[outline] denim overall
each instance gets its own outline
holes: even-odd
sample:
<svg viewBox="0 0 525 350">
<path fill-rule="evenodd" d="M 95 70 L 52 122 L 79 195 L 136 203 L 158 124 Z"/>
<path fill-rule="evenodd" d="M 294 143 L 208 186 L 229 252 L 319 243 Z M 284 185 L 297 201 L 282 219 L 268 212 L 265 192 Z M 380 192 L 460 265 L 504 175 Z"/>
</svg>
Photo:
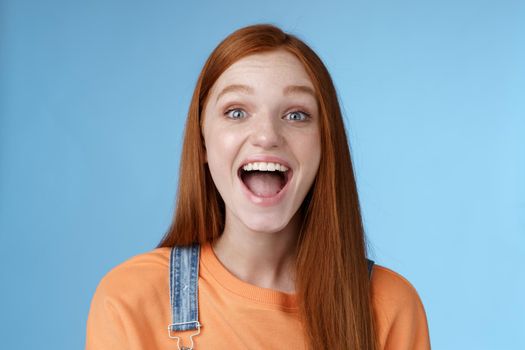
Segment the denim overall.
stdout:
<svg viewBox="0 0 525 350">
<path fill-rule="evenodd" d="M 191 246 L 176 246 L 172 248 L 170 258 L 170 267 L 169 271 L 170 277 L 170 300 L 172 315 L 172 322 L 168 327 L 168 336 L 173 339 L 177 339 L 177 346 L 179 350 L 192 350 L 194 345 L 193 341 L 193 337 L 199 335 L 201 325 L 198 320 L 198 278 L 200 246 L 196 244 Z M 193 330 L 196 332 L 190 335 L 191 347 L 180 347 L 180 337 L 174 335 L 174 332 L 186 331 Z M 371 275 L 374 261 L 367 259 L 369 278 Z"/>
</svg>

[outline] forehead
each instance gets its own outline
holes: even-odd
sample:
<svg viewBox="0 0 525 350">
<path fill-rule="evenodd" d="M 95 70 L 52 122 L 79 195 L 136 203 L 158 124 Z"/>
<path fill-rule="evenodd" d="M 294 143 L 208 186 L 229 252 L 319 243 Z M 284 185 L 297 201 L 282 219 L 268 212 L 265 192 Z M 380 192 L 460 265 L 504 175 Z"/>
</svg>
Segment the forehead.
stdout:
<svg viewBox="0 0 525 350">
<path fill-rule="evenodd" d="M 275 51 L 255 54 L 247 56 L 233 63 L 229 68 L 225 70 L 217 80 L 211 92 L 213 94 L 218 92 L 225 86 L 232 84 L 244 84 L 253 86 L 270 84 L 279 86 L 294 85 L 305 85 L 315 89 L 303 65 L 295 55 L 283 50 Z"/>
</svg>

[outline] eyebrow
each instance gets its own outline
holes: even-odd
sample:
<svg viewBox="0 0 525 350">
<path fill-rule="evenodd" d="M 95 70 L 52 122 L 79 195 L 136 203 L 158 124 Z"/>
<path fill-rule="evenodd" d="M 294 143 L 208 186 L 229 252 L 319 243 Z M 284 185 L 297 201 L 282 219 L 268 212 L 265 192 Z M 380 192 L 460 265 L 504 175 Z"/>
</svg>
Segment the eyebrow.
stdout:
<svg viewBox="0 0 525 350">
<path fill-rule="evenodd" d="M 246 94 L 253 94 L 255 90 L 251 87 L 246 85 L 237 84 L 233 84 L 226 87 L 217 95 L 216 102 L 224 95 L 227 93 L 234 92 L 242 92 Z"/>
<path fill-rule="evenodd" d="M 315 91 L 310 87 L 305 85 L 290 85 L 283 89 L 283 94 L 285 95 L 301 93 L 311 95 L 315 100 L 316 96 Z"/>
<path fill-rule="evenodd" d="M 305 85 L 289 85 L 283 89 L 283 95 L 296 94 L 307 94 L 311 95 L 316 100 L 316 95 L 314 90 L 310 87 Z M 226 87 L 217 95 L 216 102 L 224 95 L 231 92 L 241 92 L 247 94 L 254 94 L 254 89 L 247 85 L 238 84 L 234 84 Z"/>
</svg>

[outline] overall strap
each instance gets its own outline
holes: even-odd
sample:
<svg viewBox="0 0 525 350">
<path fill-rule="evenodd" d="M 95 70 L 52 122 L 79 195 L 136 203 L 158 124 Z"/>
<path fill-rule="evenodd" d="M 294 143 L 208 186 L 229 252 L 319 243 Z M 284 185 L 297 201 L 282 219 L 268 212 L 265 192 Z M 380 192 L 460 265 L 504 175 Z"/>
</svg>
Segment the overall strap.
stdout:
<svg viewBox="0 0 525 350">
<path fill-rule="evenodd" d="M 374 265 L 374 261 L 369 259 L 365 259 L 367 260 L 368 270 L 369 278 L 371 278 L 373 266 Z"/>
<path fill-rule="evenodd" d="M 201 326 L 198 320 L 198 278 L 200 247 L 197 243 L 190 246 L 176 246 L 172 248 L 170 258 L 170 300 L 172 316 L 172 322 L 168 327 L 168 334 L 170 338 L 177 339 L 177 345 L 180 350 L 180 337 L 173 334 L 173 332 L 179 331 L 196 330 L 196 332 L 190 336 L 191 346 L 189 349 L 193 349 L 193 336 L 199 335 Z"/>
</svg>

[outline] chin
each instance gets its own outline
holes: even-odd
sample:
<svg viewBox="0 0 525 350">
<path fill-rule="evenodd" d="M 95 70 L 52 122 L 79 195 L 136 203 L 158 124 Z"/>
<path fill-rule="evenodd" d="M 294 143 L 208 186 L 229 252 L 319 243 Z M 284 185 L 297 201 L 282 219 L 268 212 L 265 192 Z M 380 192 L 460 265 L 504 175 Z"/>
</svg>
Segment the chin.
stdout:
<svg viewBox="0 0 525 350">
<path fill-rule="evenodd" d="M 285 229 L 290 221 L 291 217 L 287 220 L 284 218 L 271 218 L 265 217 L 258 220 L 250 220 L 245 223 L 246 227 L 253 231 L 257 232 L 266 233 L 274 233 L 279 232 Z"/>
</svg>

